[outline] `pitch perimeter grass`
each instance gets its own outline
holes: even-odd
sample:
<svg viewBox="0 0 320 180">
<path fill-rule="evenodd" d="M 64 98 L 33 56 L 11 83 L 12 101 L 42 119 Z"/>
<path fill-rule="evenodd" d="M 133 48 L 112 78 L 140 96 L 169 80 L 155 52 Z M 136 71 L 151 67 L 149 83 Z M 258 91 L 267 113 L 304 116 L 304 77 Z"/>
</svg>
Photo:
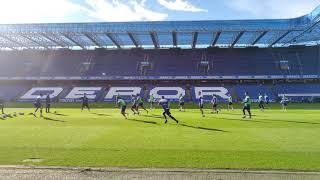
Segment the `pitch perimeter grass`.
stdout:
<svg viewBox="0 0 320 180">
<path fill-rule="evenodd" d="M 142 111 L 140 116 L 134 116 L 130 114 L 129 119 L 125 120 L 120 114 L 119 109 L 94 109 L 90 112 L 85 111 L 81 113 L 79 109 L 71 108 L 52 109 L 58 114 L 45 114 L 44 118 L 37 118 L 27 114 L 34 110 L 30 108 L 12 108 L 5 110 L 10 113 L 17 112 L 25 112 L 24 116 L 9 118 L 0 121 L 0 165 L 40 165 L 59 166 L 128 167 L 152 167 L 217 168 L 254 169 L 320 170 L 320 111 L 315 110 L 319 105 L 309 105 L 313 110 L 300 109 L 296 104 L 296 109 L 285 112 L 274 108 L 263 112 L 253 109 L 253 119 L 242 119 L 242 114 L 239 109 L 232 111 L 222 110 L 221 114 L 209 114 L 210 110 L 206 110 L 206 117 L 202 118 L 198 109 L 191 109 L 183 112 L 173 109 L 172 113 L 181 122 L 177 125 L 174 121 L 164 124 L 160 109 L 152 110 L 148 115 Z"/>
</svg>

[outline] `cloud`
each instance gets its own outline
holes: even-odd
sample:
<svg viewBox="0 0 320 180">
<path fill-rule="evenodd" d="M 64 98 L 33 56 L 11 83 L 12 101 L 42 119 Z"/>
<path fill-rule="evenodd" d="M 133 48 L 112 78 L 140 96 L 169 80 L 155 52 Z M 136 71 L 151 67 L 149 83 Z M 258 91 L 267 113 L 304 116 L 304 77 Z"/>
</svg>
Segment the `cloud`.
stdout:
<svg viewBox="0 0 320 180">
<path fill-rule="evenodd" d="M 54 22 L 58 22 L 65 21 L 65 17 L 76 12 L 81 11 L 82 7 L 78 5 L 72 3 L 68 0 L 1 0 L 0 13 L 0 23 L 4 24 L 5 23 L 37 23 Z"/>
<path fill-rule="evenodd" d="M 165 7 L 170 10 L 178 11 L 195 12 L 207 12 L 209 11 L 204 9 L 198 8 L 196 7 L 189 2 L 185 0 L 157 0 L 159 4 Z"/>
<path fill-rule="evenodd" d="M 89 16 L 93 17 L 99 20 L 112 22 L 119 21 L 123 22 L 126 21 L 160 21 L 166 19 L 168 15 L 163 13 L 157 12 L 156 12 L 145 7 L 145 1 L 147 0 L 131 0 L 127 1 L 127 3 L 120 2 L 119 0 L 86 0 L 87 5 L 90 7 L 86 9 L 86 10 Z"/>
<path fill-rule="evenodd" d="M 320 2 L 320 0 L 264 0 L 266 1 L 260 0 L 229 0 L 224 2 L 226 5 L 234 10 L 249 13 L 257 18 L 289 18 L 298 17 L 307 14 L 313 10 Z"/>
</svg>

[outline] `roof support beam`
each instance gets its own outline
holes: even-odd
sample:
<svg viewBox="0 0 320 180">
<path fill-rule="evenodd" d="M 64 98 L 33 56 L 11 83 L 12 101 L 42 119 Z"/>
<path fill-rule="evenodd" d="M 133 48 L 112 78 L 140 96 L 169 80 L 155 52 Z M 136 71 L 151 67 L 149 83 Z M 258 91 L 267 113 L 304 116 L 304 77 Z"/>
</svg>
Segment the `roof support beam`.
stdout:
<svg viewBox="0 0 320 180">
<path fill-rule="evenodd" d="M 93 38 L 95 37 L 93 37 L 89 34 L 88 33 L 84 33 L 85 36 L 97 46 L 100 47 L 102 47 L 102 45 Z"/>
<path fill-rule="evenodd" d="M 150 35 L 155 48 L 158 49 L 159 48 L 159 44 L 158 37 L 156 32 L 150 32 Z"/>
<path fill-rule="evenodd" d="M 75 40 L 67 34 L 63 34 L 64 38 L 65 37 L 72 42 L 83 49 L 86 49 L 84 46 Z"/>
<path fill-rule="evenodd" d="M 198 38 L 198 32 L 193 32 L 192 35 L 192 49 L 196 48 L 196 46 Z"/>
<path fill-rule="evenodd" d="M 173 46 L 176 47 L 178 46 L 177 37 L 177 33 L 178 32 L 174 31 L 172 33 L 173 42 Z"/>
<path fill-rule="evenodd" d="M 291 32 L 292 31 L 288 31 L 283 34 L 269 45 L 268 47 L 271 48 L 272 47 L 277 43 Z"/>
<path fill-rule="evenodd" d="M 235 45 L 240 39 L 244 33 L 244 31 L 240 31 L 242 32 L 239 32 L 234 41 L 232 42 L 231 47 L 232 48 L 234 48 Z"/>
<path fill-rule="evenodd" d="M 14 40 L 11 38 L 4 35 L 0 35 L 2 38 L 14 44 L 16 44 L 20 46 L 20 47 L 24 47 L 28 49 L 27 46 L 15 40 Z"/>
<path fill-rule="evenodd" d="M 140 44 L 136 36 L 132 33 L 128 32 L 128 34 L 130 38 L 134 45 L 138 48 L 140 45 Z"/>
<path fill-rule="evenodd" d="M 253 46 L 261 40 L 268 32 L 269 31 L 264 31 L 250 44 Z"/>
<path fill-rule="evenodd" d="M 121 47 L 120 43 L 119 43 L 114 35 L 110 33 L 106 33 L 105 35 L 114 43 L 115 46 L 116 44 L 117 48 L 121 49 Z"/>
<path fill-rule="evenodd" d="M 41 47 L 46 48 L 44 49 L 49 49 L 47 46 L 40 43 L 36 41 L 25 35 L 20 34 L 20 36 L 21 36 L 26 39 L 36 44 Z"/>
<path fill-rule="evenodd" d="M 305 33 L 308 32 L 312 31 L 314 27 L 316 27 L 320 22 L 320 21 L 318 21 L 313 24 L 308 28 L 301 33 L 297 36 L 296 36 L 290 40 L 285 43 L 290 43 L 298 41 L 296 40 L 298 39 L 303 36 L 304 36 Z"/>
<path fill-rule="evenodd" d="M 219 39 L 222 32 L 221 31 L 217 31 L 219 32 L 216 32 L 215 37 L 212 43 L 212 46 L 215 46 Z"/>
<path fill-rule="evenodd" d="M 58 42 L 52 38 L 43 33 L 41 33 L 41 35 L 50 41 L 57 45 L 61 47 L 65 47 L 67 46 L 63 44 Z"/>
</svg>

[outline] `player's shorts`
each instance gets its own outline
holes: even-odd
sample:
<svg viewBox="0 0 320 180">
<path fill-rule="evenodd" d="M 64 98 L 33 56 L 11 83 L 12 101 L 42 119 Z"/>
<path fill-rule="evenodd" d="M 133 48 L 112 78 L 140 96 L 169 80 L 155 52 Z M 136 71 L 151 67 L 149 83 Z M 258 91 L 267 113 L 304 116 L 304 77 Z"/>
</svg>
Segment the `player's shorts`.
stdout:
<svg viewBox="0 0 320 180">
<path fill-rule="evenodd" d="M 265 102 L 261 101 L 259 102 L 259 106 L 263 105 L 264 103 Z"/>
<path fill-rule="evenodd" d="M 83 102 L 82 105 L 82 107 L 89 107 L 89 104 L 87 102 Z"/>
<path fill-rule="evenodd" d="M 185 102 L 180 102 L 179 104 L 180 106 L 184 106 Z"/>
<path fill-rule="evenodd" d="M 203 104 L 199 104 L 199 108 L 203 109 L 202 108 L 205 106 Z"/>
<path fill-rule="evenodd" d="M 168 115 L 171 115 L 170 109 L 164 109 L 164 113 Z"/>
<path fill-rule="evenodd" d="M 38 103 L 34 103 L 34 106 L 37 108 L 41 108 L 42 106 L 42 104 Z"/>
<path fill-rule="evenodd" d="M 134 109 L 137 107 L 137 104 L 132 104 L 131 108 Z"/>
<path fill-rule="evenodd" d="M 247 105 L 246 107 L 245 105 L 243 109 L 246 110 L 250 110 L 251 109 L 250 105 Z"/>
<path fill-rule="evenodd" d="M 269 101 L 266 101 L 266 104 L 269 104 Z"/>
<path fill-rule="evenodd" d="M 49 103 L 45 105 L 47 106 L 45 107 L 50 108 L 51 104 Z"/>
<path fill-rule="evenodd" d="M 288 106 L 288 103 L 286 102 L 282 104 L 285 106 Z"/>
<path fill-rule="evenodd" d="M 121 112 L 124 113 L 126 110 L 126 106 L 122 106 L 121 108 Z"/>
<path fill-rule="evenodd" d="M 229 107 L 230 106 L 234 104 L 231 102 L 228 103 Z"/>
<path fill-rule="evenodd" d="M 0 104 L 0 108 L 4 108 L 4 105 L 2 104 Z"/>
<path fill-rule="evenodd" d="M 216 103 L 212 105 L 215 109 L 218 105 Z"/>
<path fill-rule="evenodd" d="M 139 107 L 143 106 L 143 103 L 139 103 L 138 105 Z"/>
</svg>

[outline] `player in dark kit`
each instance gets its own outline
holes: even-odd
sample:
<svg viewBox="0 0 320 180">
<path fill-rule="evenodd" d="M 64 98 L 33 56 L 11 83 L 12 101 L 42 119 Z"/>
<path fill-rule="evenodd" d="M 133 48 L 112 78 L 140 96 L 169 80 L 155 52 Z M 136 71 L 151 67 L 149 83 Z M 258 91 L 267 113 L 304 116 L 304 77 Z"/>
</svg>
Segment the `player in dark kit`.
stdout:
<svg viewBox="0 0 320 180">
<path fill-rule="evenodd" d="M 246 110 L 249 114 L 249 118 L 251 118 L 251 100 L 247 92 L 245 94 L 245 98 L 243 102 L 244 105 L 243 110 L 243 114 L 244 114 L 243 118 L 246 118 L 246 112 L 245 112 Z"/>
<path fill-rule="evenodd" d="M 81 112 L 83 111 L 84 107 L 86 107 L 90 113 L 89 101 L 88 96 L 87 98 L 86 92 L 82 98 L 81 97 L 82 101 L 82 105 Z"/>
<path fill-rule="evenodd" d="M 1 97 L 0 99 L 0 107 L 3 115 L 4 113 L 5 115 L 4 110 L 4 101 Z"/>
<path fill-rule="evenodd" d="M 217 97 L 214 95 L 213 94 L 211 102 L 212 106 L 212 112 L 210 113 L 214 113 L 218 114 L 219 112 L 218 108 L 218 104 Z"/>
<path fill-rule="evenodd" d="M 131 110 L 133 111 L 134 115 L 137 114 L 139 114 L 138 110 L 136 113 L 137 104 L 137 100 L 135 96 L 136 95 L 132 95 L 131 97 L 131 101 L 132 105 L 131 106 Z"/>
<path fill-rule="evenodd" d="M 50 113 L 51 103 L 51 99 L 49 93 L 46 97 L 46 113 Z"/>
<path fill-rule="evenodd" d="M 185 103 L 184 97 L 181 93 L 179 96 L 179 111 L 185 111 L 184 107 Z"/>
<path fill-rule="evenodd" d="M 127 105 L 125 101 L 119 96 L 118 97 L 117 103 L 118 105 L 121 109 L 121 113 L 125 118 L 126 120 L 127 118 L 128 113 L 126 113 L 126 105 Z"/>
<path fill-rule="evenodd" d="M 260 92 L 258 99 L 259 107 L 262 112 L 265 108 L 264 107 L 264 98 Z"/>
<path fill-rule="evenodd" d="M 33 115 L 36 117 L 37 117 L 36 114 L 39 109 L 40 111 L 40 117 L 43 117 L 42 112 L 42 107 L 43 109 L 42 103 L 42 99 L 41 101 L 42 95 L 41 93 L 36 99 L 36 101 L 34 103 L 36 109 L 35 110 Z"/>
<path fill-rule="evenodd" d="M 148 115 L 149 111 L 144 107 L 143 102 L 143 101 L 140 95 L 138 94 L 137 93 L 136 99 L 137 107 L 136 105 L 136 110 L 139 115 L 139 109 L 140 107 L 146 111 Z"/>
<path fill-rule="evenodd" d="M 168 99 L 167 101 L 163 95 L 162 98 L 159 102 L 159 105 L 161 105 L 163 109 L 164 110 L 163 115 L 165 119 L 165 123 L 169 122 L 167 120 L 167 116 L 165 115 L 167 115 L 177 123 L 179 123 L 179 122 L 176 118 L 172 116 L 170 111 Z"/>
<path fill-rule="evenodd" d="M 204 102 L 203 95 L 201 93 L 200 91 L 198 95 L 199 95 L 199 108 L 201 112 L 203 118 L 204 117 L 205 117 L 203 109 L 204 107 Z"/>
</svg>

